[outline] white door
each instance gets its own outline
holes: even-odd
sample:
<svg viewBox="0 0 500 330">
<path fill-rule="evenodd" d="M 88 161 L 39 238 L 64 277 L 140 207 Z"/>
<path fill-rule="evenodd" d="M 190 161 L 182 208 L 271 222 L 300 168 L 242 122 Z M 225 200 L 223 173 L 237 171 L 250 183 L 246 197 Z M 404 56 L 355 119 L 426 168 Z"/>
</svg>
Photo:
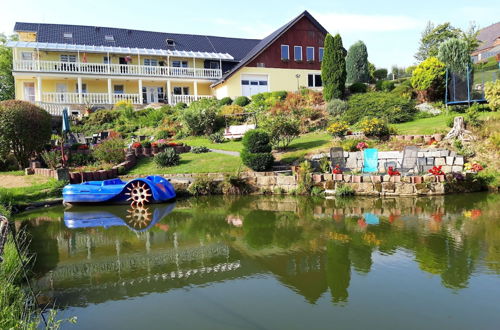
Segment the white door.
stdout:
<svg viewBox="0 0 500 330">
<path fill-rule="evenodd" d="M 146 87 L 146 97 L 147 103 L 158 103 L 158 87 Z"/>
<path fill-rule="evenodd" d="M 65 95 L 67 92 L 67 85 L 64 83 L 57 83 L 56 86 L 56 102 L 58 102 L 62 103 L 66 102 L 66 95 Z"/>
<path fill-rule="evenodd" d="M 30 102 L 35 102 L 35 90 L 34 83 L 24 83 L 24 100 Z"/>
<path fill-rule="evenodd" d="M 249 97 L 256 94 L 269 91 L 268 86 L 268 79 L 267 75 L 242 75 L 241 78 L 242 91 L 242 95 Z"/>
</svg>

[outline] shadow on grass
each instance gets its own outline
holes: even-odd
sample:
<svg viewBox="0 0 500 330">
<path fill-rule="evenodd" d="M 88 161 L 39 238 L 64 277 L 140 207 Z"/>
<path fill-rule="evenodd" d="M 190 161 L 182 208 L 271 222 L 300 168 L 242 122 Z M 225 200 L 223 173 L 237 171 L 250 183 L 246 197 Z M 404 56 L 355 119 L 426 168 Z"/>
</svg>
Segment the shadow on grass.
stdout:
<svg viewBox="0 0 500 330">
<path fill-rule="evenodd" d="M 291 142 L 293 143 L 290 146 L 286 151 L 295 151 L 303 149 L 310 149 L 322 146 L 332 141 L 326 139 L 322 139 L 320 140 L 316 140 L 305 142 L 295 143 Z"/>
</svg>

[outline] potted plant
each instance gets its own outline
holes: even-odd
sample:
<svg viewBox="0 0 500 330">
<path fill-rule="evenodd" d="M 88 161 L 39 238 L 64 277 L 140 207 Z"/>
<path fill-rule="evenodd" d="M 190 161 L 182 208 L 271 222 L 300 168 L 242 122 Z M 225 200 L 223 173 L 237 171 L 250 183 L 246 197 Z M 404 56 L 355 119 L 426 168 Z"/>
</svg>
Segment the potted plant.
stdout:
<svg viewBox="0 0 500 330">
<path fill-rule="evenodd" d="M 147 141 L 146 141 L 142 143 L 143 151 L 143 155 L 148 157 L 151 156 L 151 142 Z"/>
<path fill-rule="evenodd" d="M 363 142 L 359 142 L 356 146 L 356 150 L 357 149 L 361 151 L 365 150 L 364 149 L 368 148 L 368 144 L 367 143 L 362 141 Z"/>
<path fill-rule="evenodd" d="M 399 171 L 395 170 L 394 169 L 392 166 L 389 166 L 388 171 L 389 172 L 387 172 L 390 177 L 390 181 L 394 183 L 401 182 L 401 175 Z"/>
<path fill-rule="evenodd" d="M 430 173 L 435 176 L 437 182 L 444 182 L 445 180 L 445 176 L 443 171 L 442 170 L 442 166 L 433 166 L 433 168 L 429 170 L 429 174 Z"/>
<path fill-rule="evenodd" d="M 333 169 L 332 171 L 333 177 L 334 180 L 338 181 L 342 181 L 343 179 L 343 172 L 338 163 Z"/>
<path fill-rule="evenodd" d="M 132 149 L 133 149 L 136 156 L 138 156 L 142 155 L 142 144 L 139 142 L 134 142 L 132 145 Z"/>
</svg>

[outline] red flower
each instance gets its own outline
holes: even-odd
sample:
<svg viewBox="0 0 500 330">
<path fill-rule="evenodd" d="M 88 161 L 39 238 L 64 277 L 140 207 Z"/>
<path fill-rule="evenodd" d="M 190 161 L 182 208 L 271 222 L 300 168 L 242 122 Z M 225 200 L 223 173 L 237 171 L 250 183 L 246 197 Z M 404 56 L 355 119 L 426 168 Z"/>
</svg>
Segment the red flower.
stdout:
<svg viewBox="0 0 500 330">
<path fill-rule="evenodd" d="M 89 149 L 88 145 L 82 144 L 84 145 L 80 145 L 76 148 L 79 150 L 87 150 Z"/>
<path fill-rule="evenodd" d="M 442 166 L 434 166 L 433 168 L 429 170 L 429 174 L 430 173 L 434 175 L 444 175 L 444 172 L 442 170 Z"/>
<path fill-rule="evenodd" d="M 359 142 L 356 146 L 356 147 L 358 150 L 362 150 L 368 148 L 368 144 L 364 142 Z"/>
<path fill-rule="evenodd" d="M 481 210 L 477 209 L 473 209 L 472 211 L 471 209 L 471 219 L 475 220 L 476 219 L 480 217 L 482 213 Z"/>
<path fill-rule="evenodd" d="M 339 165 L 336 165 L 332 171 L 333 174 L 341 174 L 343 173 L 342 170 L 341 170 Z"/>
<path fill-rule="evenodd" d="M 472 166 L 472 170 L 475 172 L 478 172 L 483 170 L 483 168 L 480 164 L 476 163 L 475 162 Z"/>
<path fill-rule="evenodd" d="M 141 148 L 142 146 L 143 145 L 139 142 L 135 142 L 132 144 L 132 148 L 137 149 L 137 148 Z"/>
<path fill-rule="evenodd" d="M 400 176 L 400 172 L 396 170 L 393 170 L 393 168 L 391 165 L 388 169 L 388 172 L 389 176 Z"/>
</svg>

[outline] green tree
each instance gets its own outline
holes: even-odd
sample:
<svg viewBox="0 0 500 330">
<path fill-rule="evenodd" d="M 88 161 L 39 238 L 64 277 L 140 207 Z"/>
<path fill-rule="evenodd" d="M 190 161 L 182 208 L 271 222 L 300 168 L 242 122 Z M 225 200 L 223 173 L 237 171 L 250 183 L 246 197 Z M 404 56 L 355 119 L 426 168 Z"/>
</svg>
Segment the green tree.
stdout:
<svg viewBox="0 0 500 330">
<path fill-rule="evenodd" d="M 431 22 L 429 21 L 421 36 L 419 48 L 417 52 L 414 57 L 420 62 L 432 56 L 437 56 L 439 47 L 441 43 L 451 38 L 459 38 L 463 32 L 461 30 L 454 27 L 448 22 L 436 26 Z"/>
<path fill-rule="evenodd" d="M 376 67 L 373 63 L 369 62 L 368 63 L 369 74 L 370 78 L 370 82 L 375 82 L 376 79 L 375 78 Z"/>
<path fill-rule="evenodd" d="M 441 99 L 444 91 L 445 69 L 445 64 L 435 57 L 430 57 L 418 65 L 413 72 L 411 79 L 411 84 L 417 91 L 419 99 L 423 101 Z"/>
<path fill-rule="evenodd" d="M 343 98 L 345 92 L 346 72 L 346 62 L 345 64 L 346 50 L 343 48 L 341 36 L 338 34 L 333 37 L 329 34 L 327 34 L 324 44 L 324 55 L 321 67 L 321 73 L 323 84 L 323 96 L 326 102 L 334 98 Z"/>
<path fill-rule="evenodd" d="M 439 48 L 438 55 L 439 60 L 443 62 L 451 72 L 458 74 L 463 75 L 467 72 L 467 68 L 471 68 L 472 63 L 469 50 L 469 46 L 466 40 L 455 38 L 451 38 L 441 44 Z"/>
<path fill-rule="evenodd" d="M 374 71 L 373 75 L 376 80 L 380 80 L 387 79 L 388 71 L 388 70 L 384 68 L 381 68 Z"/>
<path fill-rule="evenodd" d="M 7 41 L 16 39 L 16 36 L 7 37 L 3 34 L 0 34 L 0 101 L 10 99 L 14 99 L 15 95 L 14 80 L 12 73 L 12 64 L 13 58 L 12 53 L 12 49 L 6 46 L 5 45 Z"/>
<path fill-rule="evenodd" d="M 39 107 L 27 102 L 16 100 L 9 100 L 0 102 L 0 154 L 8 152 L 12 152 L 19 164 L 20 170 L 28 166 L 29 158 L 36 152 L 40 152 L 46 144 L 50 141 L 51 131 L 51 117 L 49 113 Z"/>
<path fill-rule="evenodd" d="M 479 46 L 480 42 L 477 38 L 479 33 L 479 29 L 475 22 L 470 22 L 469 25 L 468 29 L 464 31 L 462 31 L 461 35 L 461 39 L 465 41 L 467 44 L 468 52 L 471 53 Z"/>
<path fill-rule="evenodd" d="M 370 79 L 370 76 L 368 60 L 368 54 L 366 46 L 362 41 L 358 41 L 350 47 L 346 57 L 347 84 L 348 83 L 352 84 L 358 82 L 368 83 Z"/>
</svg>

